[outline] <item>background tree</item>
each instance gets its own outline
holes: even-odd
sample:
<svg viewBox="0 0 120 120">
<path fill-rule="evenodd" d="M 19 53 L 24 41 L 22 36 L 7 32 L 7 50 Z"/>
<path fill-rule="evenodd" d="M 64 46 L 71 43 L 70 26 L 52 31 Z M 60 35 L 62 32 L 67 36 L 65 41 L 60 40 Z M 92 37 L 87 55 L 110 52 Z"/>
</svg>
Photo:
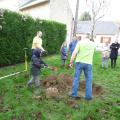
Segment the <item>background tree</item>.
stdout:
<svg viewBox="0 0 120 120">
<path fill-rule="evenodd" d="M 0 31 L 0 52 L 1 50 L 0 59 L 0 67 L 6 66 L 7 65 L 11 65 L 25 61 L 24 60 L 24 48 L 28 48 L 27 51 L 28 60 L 30 60 L 31 54 L 31 45 L 33 38 L 36 34 L 37 31 L 41 30 L 43 34 L 42 38 L 43 40 L 43 47 L 48 51 L 48 55 L 53 54 L 59 53 L 59 48 L 65 39 L 66 37 L 66 25 L 61 23 L 58 23 L 54 21 L 43 20 L 39 19 L 33 19 L 33 18 L 29 16 L 25 16 L 18 13 L 7 10 L 3 10 L 1 15 L 1 10 L 0 13 L 0 18 L 4 18 L 5 19 L 0 19 L 3 21 L 0 21 L 0 25 L 2 25 L 2 29 Z"/>
<path fill-rule="evenodd" d="M 80 21 L 90 21 L 91 20 L 91 16 L 89 12 L 84 12 L 80 17 Z"/>
<path fill-rule="evenodd" d="M 91 13 L 91 38 L 94 42 L 94 37 L 95 33 L 94 35 L 95 28 L 95 25 L 98 20 L 104 17 L 106 12 L 107 12 L 108 8 L 108 2 L 105 0 L 89 0 L 87 3 L 90 9 Z"/>
</svg>

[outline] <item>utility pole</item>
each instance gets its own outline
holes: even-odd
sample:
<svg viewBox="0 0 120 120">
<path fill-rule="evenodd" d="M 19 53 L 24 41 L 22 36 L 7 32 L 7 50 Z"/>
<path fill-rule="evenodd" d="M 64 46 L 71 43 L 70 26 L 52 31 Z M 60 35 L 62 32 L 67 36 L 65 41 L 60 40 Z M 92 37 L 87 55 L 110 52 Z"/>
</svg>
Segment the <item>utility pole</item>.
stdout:
<svg viewBox="0 0 120 120">
<path fill-rule="evenodd" d="M 76 5 L 75 17 L 74 24 L 73 36 L 77 35 L 76 34 L 77 29 L 78 17 L 79 4 L 79 0 L 77 0 Z"/>
</svg>

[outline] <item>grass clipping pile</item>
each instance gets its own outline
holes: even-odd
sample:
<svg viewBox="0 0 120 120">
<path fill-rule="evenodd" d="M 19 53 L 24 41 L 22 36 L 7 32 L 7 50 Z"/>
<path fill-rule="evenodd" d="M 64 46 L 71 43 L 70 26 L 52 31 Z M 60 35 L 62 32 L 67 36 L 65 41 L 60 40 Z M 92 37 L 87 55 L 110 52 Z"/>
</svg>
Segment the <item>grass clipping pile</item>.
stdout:
<svg viewBox="0 0 120 120">
<path fill-rule="evenodd" d="M 66 95 L 69 93 L 67 92 L 70 92 L 72 85 L 72 83 L 73 77 L 67 74 L 62 74 L 58 75 L 52 75 L 47 77 L 43 80 L 42 81 L 42 85 L 45 87 L 46 91 L 45 89 L 46 97 L 49 98 L 53 98 Z M 102 87 L 97 85 L 93 83 L 93 95 L 96 96 L 101 95 L 103 93 L 103 89 Z M 81 80 L 80 83 L 79 88 L 79 92 L 83 93 L 83 91 L 85 95 L 85 81 Z"/>
</svg>

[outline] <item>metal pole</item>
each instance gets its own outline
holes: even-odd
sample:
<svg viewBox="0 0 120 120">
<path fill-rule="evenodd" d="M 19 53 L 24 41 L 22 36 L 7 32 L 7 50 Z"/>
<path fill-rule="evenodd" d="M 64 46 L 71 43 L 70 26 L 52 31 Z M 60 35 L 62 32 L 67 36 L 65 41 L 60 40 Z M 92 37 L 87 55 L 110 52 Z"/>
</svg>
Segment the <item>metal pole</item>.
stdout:
<svg viewBox="0 0 120 120">
<path fill-rule="evenodd" d="M 25 51 L 29 48 L 24 48 L 25 52 L 25 68 L 26 72 L 28 69 L 27 56 L 27 51 Z"/>
</svg>

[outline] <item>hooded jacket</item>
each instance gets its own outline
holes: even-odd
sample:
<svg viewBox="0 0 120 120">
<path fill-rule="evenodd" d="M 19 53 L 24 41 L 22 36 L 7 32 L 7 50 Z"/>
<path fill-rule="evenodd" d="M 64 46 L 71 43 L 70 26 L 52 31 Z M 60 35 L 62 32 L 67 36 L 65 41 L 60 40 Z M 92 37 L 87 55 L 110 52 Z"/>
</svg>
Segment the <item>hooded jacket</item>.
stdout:
<svg viewBox="0 0 120 120">
<path fill-rule="evenodd" d="M 43 52 L 39 49 L 35 49 L 33 52 L 33 54 L 31 60 L 31 74 L 35 76 L 39 75 L 39 73 L 40 69 L 44 67 L 48 67 L 48 65 L 44 63 L 42 59 L 41 58 L 41 53 Z"/>
<path fill-rule="evenodd" d="M 110 56 L 111 59 L 117 59 L 118 55 L 119 43 L 112 43 L 112 45 L 110 47 L 111 51 Z"/>
</svg>

